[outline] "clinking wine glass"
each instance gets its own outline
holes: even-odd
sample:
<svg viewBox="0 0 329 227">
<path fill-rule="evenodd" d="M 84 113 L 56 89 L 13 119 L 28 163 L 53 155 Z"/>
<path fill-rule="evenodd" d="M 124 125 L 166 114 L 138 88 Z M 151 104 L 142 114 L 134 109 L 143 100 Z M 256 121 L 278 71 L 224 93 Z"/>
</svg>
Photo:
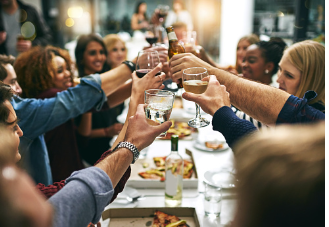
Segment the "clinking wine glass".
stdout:
<svg viewBox="0 0 329 227">
<path fill-rule="evenodd" d="M 159 22 L 162 24 L 164 22 L 164 18 L 168 15 L 169 10 L 169 6 L 167 5 L 158 5 L 157 8 L 159 11 Z"/>
<path fill-rule="evenodd" d="M 145 33 L 145 37 L 146 41 L 151 45 L 149 46 L 155 46 L 156 42 L 157 43 L 159 36 L 159 28 L 158 30 L 157 26 L 150 24 L 152 25 L 149 25 L 146 29 Z"/>
<path fill-rule="evenodd" d="M 136 73 L 139 78 L 141 78 L 156 67 L 160 62 L 159 54 L 157 51 L 143 50 L 141 51 L 139 51 L 138 54 L 136 66 Z M 160 71 L 155 75 L 160 75 L 161 72 Z"/>
<path fill-rule="evenodd" d="M 188 68 L 183 71 L 183 75 L 182 78 L 183 82 L 183 86 L 186 92 L 190 92 L 196 94 L 200 94 L 206 91 L 208 84 L 208 79 L 207 81 L 208 74 L 207 70 L 205 68 L 199 67 L 194 67 L 192 68 Z M 199 128 L 207 126 L 210 122 L 207 120 L 201 117 L 200 110 L 200 106 L 196 103 L 195 102 L 196 108 L 196 117 L 188 122 L 188 125 L 194 128 Z"/>
</svg>

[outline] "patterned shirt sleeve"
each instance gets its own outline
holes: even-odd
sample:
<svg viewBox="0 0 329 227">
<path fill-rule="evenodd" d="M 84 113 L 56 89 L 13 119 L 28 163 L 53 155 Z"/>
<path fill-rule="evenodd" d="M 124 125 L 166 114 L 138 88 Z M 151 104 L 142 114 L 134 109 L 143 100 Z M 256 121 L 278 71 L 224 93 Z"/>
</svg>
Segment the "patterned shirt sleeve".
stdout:
<svg viewBox="0 0 329 227">
<path fill-rule="evenodd" d="M 307 104 L 309 103 L 308 102 L 315 98 L 318 95 L 313 91 L 308 91 L 303 95 L 305 96 L 301 99 L 295 96 L 291 95 L 288 99 L 280 112 L 276 123 L 278 124 L 287 123 L 304 123 L 325 120 L 325 114 L 319 110 L 316 109 Z"/>
</svg>

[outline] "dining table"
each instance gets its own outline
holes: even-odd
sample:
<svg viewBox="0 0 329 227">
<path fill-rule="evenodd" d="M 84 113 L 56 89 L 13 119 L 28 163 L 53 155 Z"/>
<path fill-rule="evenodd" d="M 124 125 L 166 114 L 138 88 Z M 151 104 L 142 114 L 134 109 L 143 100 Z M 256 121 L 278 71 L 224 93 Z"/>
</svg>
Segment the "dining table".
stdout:
<svg viewBox="0 0 329 227">
<path fill-rule="evenodd" d="M 196 144 L 198 140 L 202 140 L 209 137 L 216 137 L 220 140 L 225 140 L 222 134 L 213 130 L 211 123 L 212 116 L 202 112 L 202 117 L 210 120 L 210 124 L 206 127 L 200 128 L 187 139 L 180 139 L 178 143 L 178 152 L 185 158 L 187 157 L 186 150 L 191 151 L 196 169 L 198 178 L 197 188 L 183 188 L 183 195 L 181 207 L 194 207 L 196 211 L 199 222 L 201 227 L 226 226 L 230 226 L 235 214 L 236 206 L 236 194 L 235 187 L 222 189 L 221 213 L 219 217 L 206 216 L 204 210 L 204 189 L 205 173 L 211 171 L 216 171 L 229 170 L 234 172 L 234 155 L 231 148 L 226 145 L 224 149 L 220 149 L 216 151 L 210 151 L 206 149 L 200 149 Z M 126 197 L 125 190 L 119 194 L 117 199 L 107 206 L 104 210 L 116 208 L 128 208 L 165 207 L 165 203 L 164 188 L 133 188 L 141 197 L 133 201 L 124 203 L 118 202 Z M 194 103 L 183 100 L 184 108 L 179 104 L 172 110 L 171 119 L 178 121 L 182 121 L 186 122 L 195 116 Z M 169 154 L 171 149 L 171 144 L 170 140 L 157 139 L 147 148 L 146 158 L 150 158 L 161 156 L 165 156 Z M 110 219 L 101 220 L 101 227 L 109 227 Z M 128 183 L 125 188 L 131 188 Z M 182 99 L 177 101 L 182 103 Z"/>
</svg>

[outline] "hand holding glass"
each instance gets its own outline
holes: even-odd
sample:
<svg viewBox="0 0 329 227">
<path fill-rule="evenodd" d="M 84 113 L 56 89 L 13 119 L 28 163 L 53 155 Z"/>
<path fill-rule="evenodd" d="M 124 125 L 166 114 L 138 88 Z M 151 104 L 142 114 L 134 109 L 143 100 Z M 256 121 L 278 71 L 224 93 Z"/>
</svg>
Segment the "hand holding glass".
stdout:
<svg viewBox="0 0 329 227">
<path fill-rule="evenodd" d="M 157 66 L 160 62 L 159 53 L 156 51 L 151 51 L 146 50 L 142 51 L 139 51 L 137 59 L 136 68 L 136 73 L 139 78 L 141 78 Z M 159 71 L 160 72 L 155 75 L 160 75 L 161 72 Z"/>
<path fill-rule="evenodd" d="M 169 120 L 171 113 L 175 97 L 175 95 L 173 92 L 157 89 L 150 89 L 145 91 L 145 103 L 146 105 L 144 109 L 145 109 L 145 114 L 149 124 L 154 125 L 162 124 L 164 122 Z M 166 132 L 162 132 L 157 138 L 165 137 L 166 136 Z"/>
<path fill-rule="evenodd" d="M 208 81 L 204 78 L 208 77 L 208 73 L 206 69 L 201 67 L 192 67 L 194 68 L 189 68 L 184 70 L 183 73 L 183 86 L 186 92 L 190 92 L 196 94 L 200 94 L 206 91 L 208 85 Z M 209 125 L 209 121 L 201 117 L 200 110 L 200 106 L 196 103 L 195 102 L 196 108 L 196 117 L 188 122 L 188 125 L 195 128 L 205 127 L 205 126 Z"/>
</svg>

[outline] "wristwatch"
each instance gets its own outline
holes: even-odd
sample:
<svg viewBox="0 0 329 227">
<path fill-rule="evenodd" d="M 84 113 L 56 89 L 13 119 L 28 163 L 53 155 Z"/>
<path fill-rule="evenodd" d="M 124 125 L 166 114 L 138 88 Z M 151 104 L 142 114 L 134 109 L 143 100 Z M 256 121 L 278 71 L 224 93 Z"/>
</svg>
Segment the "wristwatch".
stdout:
<svg viewBox="0 0 329 227">
<path fill-rule="evenodd" d="M 132 73 L 133 72 L 134 72 L 136 68 L 136 64 L 130 61 L 125 61 L 121 63 L 124 64 L 128 66 Z"/>
<path fill-rule="evenodd" d="M 114 151 L 120 148 L 126 148 L 130 150 L 133 154 L 133 159 L 132 164 L 134 164 L 137 159 L 138 159 L 140 154 L 136 146 L 133 144 L 129 142 L 125 141 L 121 142 L 117 143 L 119 144 L 112 150 Z"/>
</svg>

